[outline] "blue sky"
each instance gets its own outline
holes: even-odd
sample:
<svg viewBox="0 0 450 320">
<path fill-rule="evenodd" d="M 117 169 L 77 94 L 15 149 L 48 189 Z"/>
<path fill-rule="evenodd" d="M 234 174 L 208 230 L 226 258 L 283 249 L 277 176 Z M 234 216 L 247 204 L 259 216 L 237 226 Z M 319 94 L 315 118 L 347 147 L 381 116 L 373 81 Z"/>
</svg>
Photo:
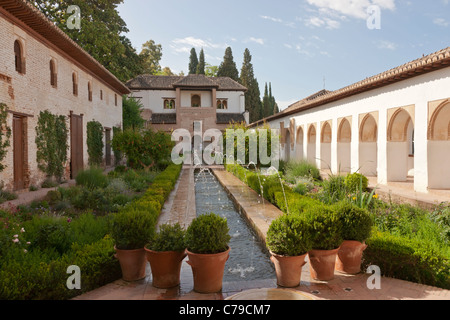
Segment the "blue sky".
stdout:
<svg viewBox="0 0 450 320">
<path fill-rule="evenodd" d="M 263 93 L 265 82 L 271 82 L 274 95 L 282 108 L 324 88 L 331 90 L 336 90 L 420 57 L 450 46 L 450 0 L 415 1 L 411 0 L 230 0 L 224 1 L 210 0 L 126 0 L 118 8 L 130 31 L 127 35 L 139 53 L 143 43 L 151 39 L 163 47 L 162 67 L 168 66 L 176 73 L 183 71 L 188 74 L 189 51 L 194 46 L 198 53 L 203 47 L 206 57 L 206 62 L 212 65 L 219 65 L 223 58 L 226 47 L 231 46 L 239 72 L 241 68 L 245 48 L 250 49 L 256 77 Z M 381 29 L 368 29 L 367 22 L 369 15 L 366 8 L 375 4 L 380 10 Z"/>
</svg>

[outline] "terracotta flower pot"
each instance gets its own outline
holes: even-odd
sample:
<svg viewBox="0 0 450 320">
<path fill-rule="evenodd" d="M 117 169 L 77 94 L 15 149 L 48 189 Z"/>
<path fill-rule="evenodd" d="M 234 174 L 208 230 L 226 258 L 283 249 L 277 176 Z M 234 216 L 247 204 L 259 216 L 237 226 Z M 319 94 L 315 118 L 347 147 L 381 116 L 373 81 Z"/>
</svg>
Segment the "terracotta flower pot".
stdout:
<svg viewBox="0 0 450 320">
<path fill-rule="evenodd" d="M 329 281 L 334 279 L 334 274 L 337 254 L 339 249 L 333 250 L 312 250 L 308 253 L 309 255 L 310 269 L 311 277 L 316 280 L 325 281 Z"/>
<path fill-rule="evenodd" d="M 120 250 L 115 247 L 116 252 L 115 257 L 119 260 L 121 267 L 123 280 L 131 282 L 141 280 L 146 277 L 146 267 L 147 261 L 145 252 L 145 248 L 134 250 Z"/>
<path fill-rule="evenodd" d="M 225 265 L 229 257 L 230 249 L 228 251 L 216 254 L 197 254 L 187 251 L 189 259 L 187 262 L 192 268 L 194 283 L 194 291 L 201 293 L 216 293 L 222 290 L 223 277 Z"/>
<path fill-rule="evenodd" d="M 351 274 L 357 274 L 361 272 L 362 255 L 367 246 L 367 244 L 356 241 L 344 241 L 338 252 L 336 263 L 336 270 L 344 273 Z"/>
<path fill-rule="evenodd" d="M 157 288 L 164 289 L 172 288 L 178 286 L 180 283 L 180 274 L 182 262 L 186 255 L 186 251 L 178 251 L 158 252 L 150 250 L 145 247 L 146 255 L 147 259 L 150 263 L 153 281 L 152 282 L 153 286 Z"/>
<path fill-rule="evenodd" d="M 289 256 L 282 256 L 271 253 L 272 255 L 270 259 L 274 264 L 276 272 L 277 278 L 277 284 L 282 287 L 291 288 L 299 286 L 301 281 L 301 275 L 303 266 L 306 264 L 305 259 L 307 254 L 300 256 L 291 257 Z"/>
</svg>

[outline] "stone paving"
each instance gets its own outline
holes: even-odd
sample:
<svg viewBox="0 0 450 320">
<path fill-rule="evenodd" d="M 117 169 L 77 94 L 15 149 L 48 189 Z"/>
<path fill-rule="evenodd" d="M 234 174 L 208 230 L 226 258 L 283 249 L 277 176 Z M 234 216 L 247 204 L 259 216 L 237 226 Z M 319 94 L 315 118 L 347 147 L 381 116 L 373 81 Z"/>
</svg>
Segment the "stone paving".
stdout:
<svg viewBox="0 0 450 320">
<path fill-rule="evenodd" d="M 295 290 L 309 294 L 318 300 L 450 300 L 450 291 L 391 278 L 381 277 L 381 288 L 370 290 L 367 285 L 371 283 L 371 274 L 360 274 L 353 276 L 337 273 L 334 280 L 326 282 L 317 281 L 310 279 L 309 266 L 308 262 L 302 270 L 302 283 Z M 193 291 L 193 282 L 192 271 L 184 261 L 181 272 L 181 283 L 179 287 L 166 290 L 154 288 L 151 282 L 151 273 L 148 267 L 146 279 L 135 283 L 130 283 L 120 280 L 78 297 L 74 300 L 222 300 L 244 291 L 252 289 L 277 288 L 276 279 L 257 281 L 224 282 L 222 293 L 210 294 L 200 294 Z M 259 236 L 264 239 L 271 221 L 281 214 L 279 209 L 261 199 L 257 193 L 251 190 L 233 175 L 216 167 L 213 172 L 221 183 L 225 186 L 231 197 L 242 213 L 249 219 L 251 224 L 255 227 Z M 195 188 L 192 167 L 184 167 L 179 182 L 164 208 L 159 223 L 174 222 L 178 221 L 186 227 L 195 216 Z"/>
</svg>

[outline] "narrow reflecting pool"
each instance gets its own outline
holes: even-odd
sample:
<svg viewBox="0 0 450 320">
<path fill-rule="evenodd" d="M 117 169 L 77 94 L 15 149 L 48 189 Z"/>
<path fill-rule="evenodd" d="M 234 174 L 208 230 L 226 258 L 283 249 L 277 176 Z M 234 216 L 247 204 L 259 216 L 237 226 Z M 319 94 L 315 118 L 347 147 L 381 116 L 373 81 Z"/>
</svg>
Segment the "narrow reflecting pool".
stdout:
<svg viewBox="0 0 450 320">
<path fill-rule="evenodd" d="M 254 232 L 249 226 L 246 220 L 236 209 L 233 202 L 215 176 L 207 169 L 203 169 L 195 173 L 195 187 L 197 215 L 207 214 L 212 212 L 227 219 L 231 238 L 230 245 L 231 249 L 230 256 L 225 268 L 224 279 L 225 282 L 234 281 L 242 281 L 272 279 L 276 278 L 275 270 L 265 247 L 262 245 Z"/>
</svg>

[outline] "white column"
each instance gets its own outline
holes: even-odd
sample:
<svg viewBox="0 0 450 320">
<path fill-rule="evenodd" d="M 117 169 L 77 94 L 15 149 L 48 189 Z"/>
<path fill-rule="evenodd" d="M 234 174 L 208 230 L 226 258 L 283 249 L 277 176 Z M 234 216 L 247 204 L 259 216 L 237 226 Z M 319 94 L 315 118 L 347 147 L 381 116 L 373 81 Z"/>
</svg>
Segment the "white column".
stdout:
<svg viewBox="0 0 450 320">
<path fill-rule="evenodd" d="M 316 158 L 315 160 L 317 168 L 321 169 L 321 157 L 322 159 L 321 150 L 321 132 L 322 134 L 321 122 L 317 122 L 316 125 Z"/>
<path fill-rule="evenodd" d="M 332 132 L 331 151 L 331 164 L 330 164 L 333 175 L 338 173 L 340 168 L 338 168 L 338 144 L 337 140 L 338 134 L 338 120 L 339 119 L 336 118 L 332 119 L 331 128 Z"/>
<path fill-rule="evenodd" d="M 414 185 L 415 191 L 427 193 L 428 191 L 428 103 L 425 101 L 421 101 L 416 103 L 415 108 L 415 118 L 414 120 L 415 136 L 414 173 Z M 447 163 L 442 165 L 448 165 Z M 444 159 L 441 160 L 445 161 Z"/>
<path fill-rule="evenodd" d="M 351 137 L 351 171 L 352 173 L 357 172 L 360 168 L 359 151 L 360 143 L 359 130 L 360 132 L 359 119 L 359 114 L 352 114 L 351 125 L 352 130 Z"/>
<path fill-rule="evenodd" d="M 387 124 L 387 109 L 379 109 L 378 130 L 378 183 L 386 185 L 387 183 Z"/>
</svg>

